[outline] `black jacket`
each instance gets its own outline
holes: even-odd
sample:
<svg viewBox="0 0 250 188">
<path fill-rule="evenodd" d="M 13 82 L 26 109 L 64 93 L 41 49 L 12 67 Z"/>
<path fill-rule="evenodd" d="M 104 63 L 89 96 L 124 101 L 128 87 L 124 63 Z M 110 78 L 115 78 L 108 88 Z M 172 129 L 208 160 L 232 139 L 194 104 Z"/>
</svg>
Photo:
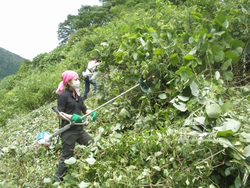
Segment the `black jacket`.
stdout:
<svg viewBox="0 0 250 188">
<path fill-rule="evenodd" d="M 60 95 L 58 99 L 58 107 L 57 107 L 60 112 L 64 112 L 68 114 L 76 114 L 81 115 L 81 111 L 84 114 L 86 114 L 87 109 L 84 103 L 83 102 L 81 97 L 76 94 L 75 93 L 76 97 L 74 99 L 73 94 L 73 90 L 69 89 L 65 89 Z M 72 126 L 69 130 L 82 130 L 82 126 L 80 125 L 74 125 L 76 126 Z M 62 122 L 62 126 L 64 126 L 69 122 L 64 120 L 63 120 Z"/>
</svg>

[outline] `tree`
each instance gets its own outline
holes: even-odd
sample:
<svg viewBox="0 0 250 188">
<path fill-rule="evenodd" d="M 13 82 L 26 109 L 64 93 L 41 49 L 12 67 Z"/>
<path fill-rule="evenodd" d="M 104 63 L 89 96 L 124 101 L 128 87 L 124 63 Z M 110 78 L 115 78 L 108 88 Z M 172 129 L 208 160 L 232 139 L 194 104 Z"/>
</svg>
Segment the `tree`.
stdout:
<svg viewBox="0 0 250 188">
<path fill-rule="evenodd" d="M 62 23 L 59 24 L 59 28 L 57 32 L 58 34 L 58 40 L 61 40 L 61 44 L 65 44 L 70 37 L 70 35 L 74 33 L 77 30 L 82 28 L 86 28 L 92 26 L 93 26 L 97 27 L 102 25 L 109 21 L 110 18 L 109 14 L 108 9 L 100 6 L 82 6 L 78 11 L 78 15 L 68 15 L 67 20 L 66 20 Z"/>
<path fill-rule="evenodd" d="M 70 34 L 74 33 L 75 31 L 75 29 L 73 29 L 73 23 L 74 21 L 72 20 L 77 19 L 76 16 L 74 16 L 69 14 L 67 17 L 67 21 L 66 19 L 64 22 L 59 24 L 59 28 L 57 32 L 58 35 L 58 39 L 59 41 L 62 40 L 61 43 L 63 44 L 67 43 L 66 42 L 69 38 Z"/>
</svg>

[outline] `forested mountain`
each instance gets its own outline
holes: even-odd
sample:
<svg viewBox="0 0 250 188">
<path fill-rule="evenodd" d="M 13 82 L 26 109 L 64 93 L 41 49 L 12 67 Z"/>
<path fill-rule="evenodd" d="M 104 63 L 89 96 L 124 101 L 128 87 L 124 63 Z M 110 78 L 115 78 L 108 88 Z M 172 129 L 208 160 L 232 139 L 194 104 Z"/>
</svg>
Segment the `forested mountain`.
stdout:
<svg viewBox="0 0 250 188">
<path fill-rule="evenodd" d="M 62 43 L 50 53 L 41 53 L 31 61 L 25 60 L 17 73 L 4 78 L 0 82 L 0 186 L 5 187 L 164 187 L 204 187 L 215 188 L 220 187 L 241 188 L 250 186 L 250 129 L 249 125 L 250 113 L 249 59 L 250 45 L 250 7 L 249 0 L 106 0 L 102 0 L 102 7 L 81 7 L 77 16 L 69 17 L 58 27 L 58 38 Z M 74 70 L 80 75 L 85 70 L 90 58 L 94 56 L 101 60 L 98 70 L 99 74 L 96 79 L 98 86 L 96 94 L 91 90 L 85 102 L 88 109 L 94 109 L 135 86 L 154 69 L 160 70 L 160 81 L 150 89 L 150 93 L 144 93 L 140 87 L 136 87 L 106 106 L 97 109 L 98 119 L 94 122 L 88 117 L 89 124 L 83 128 L 94 138 L 95 143 L 87 147 L 76 144 L 73 157 L 65 161 L 69 168 L 62 182 L 53 178 L 61 153 L 62 144 L 54 139 L 50 148 L 38 147 L 36 140 L 38 134 L 42 132 L 52 133 L 58 129 L 58 120 L 55 113 L 51 108 L 57 105 L 58 96 L 55 92 L 61 80 L 61 74 L 66 70 Z M 84 81 L 81 77 L 80 93 L 84 93 Z M 100 9 L 100 15 L 91 13 Z"/>
<path fill-rule="evenodd" d="M 18 70 L 21 64 L 24 63 L 21 61 L 25 59 L 20 56 L 15 54 L 0 47 L 0 79 L 1 79 L 7 76 L 17 73 Z"/>
</svg>

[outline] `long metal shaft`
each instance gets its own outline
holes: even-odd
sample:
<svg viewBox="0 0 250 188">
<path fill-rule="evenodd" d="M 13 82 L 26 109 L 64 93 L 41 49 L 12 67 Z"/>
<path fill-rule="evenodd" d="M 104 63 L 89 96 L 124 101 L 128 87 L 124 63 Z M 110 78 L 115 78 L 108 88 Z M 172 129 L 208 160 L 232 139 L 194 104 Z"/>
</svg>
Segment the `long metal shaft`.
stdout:
<svg viewBox="0 0 250 188">
<path fill-rule="evenodd" d="M 138 84 L 129 89 L 120 94 L 112 99 L 103 104 L 90 112 L 91 113 L 86 114 L 83 116 L 81 117 L 83 118 L 89 115 L 93 112 L 96 111 L 101 108 L 113 101 L 123 95 L 135 88 L 139 86 L 141 84 Z"/>
<path fill-rule="evenodd" d="M 57 131 L 50 135 L 49 136 L 48 138 L 50 139 L 62 133 L 67 130 L 71 127 L 71 124 L 68 124 L 63 127 L 57 130 Z"/>
</svg>

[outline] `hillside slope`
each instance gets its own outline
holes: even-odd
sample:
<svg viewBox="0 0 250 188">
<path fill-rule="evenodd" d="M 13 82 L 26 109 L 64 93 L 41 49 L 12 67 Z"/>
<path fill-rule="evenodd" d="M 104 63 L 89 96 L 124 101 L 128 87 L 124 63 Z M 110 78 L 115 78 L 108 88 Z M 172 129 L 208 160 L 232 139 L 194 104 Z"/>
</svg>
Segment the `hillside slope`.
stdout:
<svg viewBox="0 0 250 188">
<path fill-rule="evenodd" d="M 7 76 L 17 73 L 18 70 L 22 63 L 22 60 L 24 60 L 24 58 L 9 51 L 5 50 L 5 49 L 0 47 L 0 79 L 2 79 Z"/>
</svg>

